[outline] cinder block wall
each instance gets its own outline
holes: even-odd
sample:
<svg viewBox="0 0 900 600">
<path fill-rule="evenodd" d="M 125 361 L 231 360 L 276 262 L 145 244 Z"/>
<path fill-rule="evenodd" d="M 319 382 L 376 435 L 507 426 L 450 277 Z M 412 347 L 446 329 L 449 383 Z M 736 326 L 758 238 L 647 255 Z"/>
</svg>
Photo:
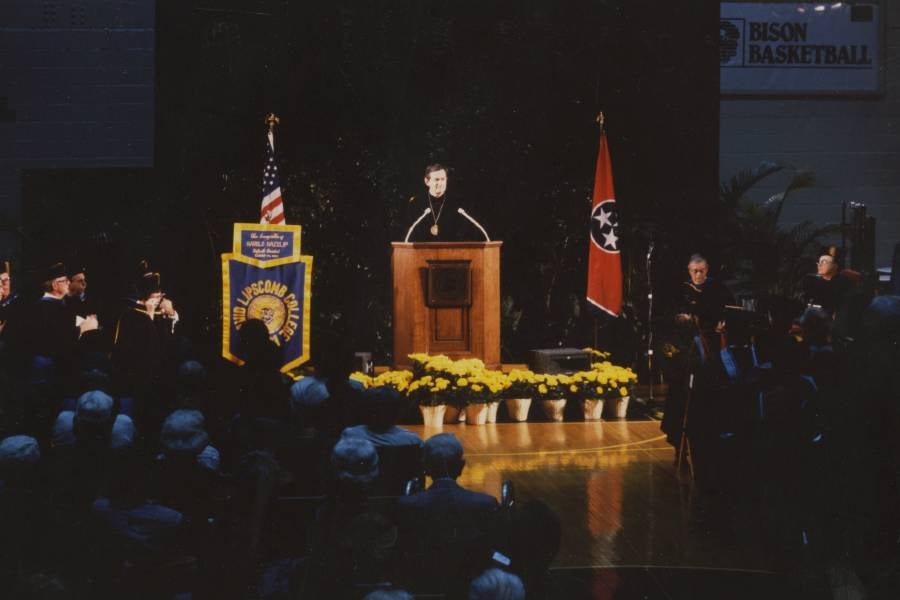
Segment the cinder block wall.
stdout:
<svg viewBox="0 0 900 600">
<path fill-rule="evenodd" d="M 21 170 L 32 168 L 152 167 L 154 143 L 154 110 L 155 0 L 3 0 L 0 4 L 0 214 L 5 213 L 17 223 L 22 211 Z M 0 251 L 8 252 L 18 244 L 14 236 L 0 230 Z"/>
<path fill-rule="evenodd" d="M 876 242 L 876 266 L 890 266 L 893 246 L 900 238 L 900 6 L 883 3 L 886 22 L 884 52 L 886 58 L 884 96 L 870 99 L 731 99 L 723 96 L 720 103 L 720 130 L 719 169 L 720 179 L 728 178 L 742 169 L 755 167 L 765 160 L 777 161 L 814 172 L 818 181 L 813 188 L 796 192 L 783 211 L 782 222 L 786 228 L 807 219 L 819 224 L 840 223 L 842 200 L 865 202 L 869 214 L 877 219 Z M 763 200 L 784 189 L 790 175 L 778 174 L 758 185 L 750 195 L 755 199 Z"/>
</svg>

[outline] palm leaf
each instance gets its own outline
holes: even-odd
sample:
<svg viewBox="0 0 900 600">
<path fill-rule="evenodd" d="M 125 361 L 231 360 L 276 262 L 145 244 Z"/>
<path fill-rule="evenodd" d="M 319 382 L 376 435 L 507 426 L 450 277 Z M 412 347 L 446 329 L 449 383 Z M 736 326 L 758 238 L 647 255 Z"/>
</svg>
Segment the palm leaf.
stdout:
<svg viewBox="0 0 900 600">
<path fill-rule="evenodd" d="M 735 208 L 746 193 L 750 189 L 760 181 L 772 174 L 784 169 L 783 165 L 773 162 L 765 161 L 754 169 L 746 169 L 739 172 L 735 175 L 727 182 L 721 185 L 720 190 L 721 199 L 726 206 L 731 208 Z"/>
</svg>

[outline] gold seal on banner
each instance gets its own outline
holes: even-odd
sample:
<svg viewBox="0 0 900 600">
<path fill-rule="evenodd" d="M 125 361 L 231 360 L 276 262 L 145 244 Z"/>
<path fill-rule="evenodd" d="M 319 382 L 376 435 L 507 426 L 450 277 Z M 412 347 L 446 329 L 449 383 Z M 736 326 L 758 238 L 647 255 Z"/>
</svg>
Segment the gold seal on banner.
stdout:
<svg viewBox="0 0 900 600">
<path fill-rule="evenodd" d="M 236 329 L 240 329 L 247 319 L 258 319 L 265 323 L 271 339 L 278 345 L 289 341 L 297 332 L 300 320 L 299 307 L 299 302 L 293 293 L 288 294 L 287 286 L 279 282 L 266 279 L 255 282 L 243 288 L 238 296 L 234 298 L 232 313 L 232 319 Z"/>
</svg>

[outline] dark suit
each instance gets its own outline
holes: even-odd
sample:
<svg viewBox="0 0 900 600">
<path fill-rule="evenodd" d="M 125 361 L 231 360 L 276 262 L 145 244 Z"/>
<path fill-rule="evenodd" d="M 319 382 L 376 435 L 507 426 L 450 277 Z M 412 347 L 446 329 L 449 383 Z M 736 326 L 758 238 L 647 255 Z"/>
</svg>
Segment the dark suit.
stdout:
<svg viewBox="0 0 900 600">
<path fill-rule="evenodd" d="M 435 479 L 429 488 L 423 492 L 409 496 L 402 497 L 397 501 L 401 510 L 440 511 L 459 511 L 492 512 L 498 508 L 497 500 L 492 496 L 477 492 L 469 491 L 457 484 L 455 480 L 448 478 Z"/>
<path fill-rule="evenodd" d="M 464 597 L 464 584 L 489 566 L 492 552 L 497 545 L 499 520 L 497 511 L 498 503 L 494 497 L 464 489 L 450 478 L 436 480 L 426 491 L 411 496 L 401 497 L 397 503 L 403 561 L 407 568 L 402 576 L 411 578 L 404 583 L 412 587 L 440 591 L 454 597 Z"/>
</svg>

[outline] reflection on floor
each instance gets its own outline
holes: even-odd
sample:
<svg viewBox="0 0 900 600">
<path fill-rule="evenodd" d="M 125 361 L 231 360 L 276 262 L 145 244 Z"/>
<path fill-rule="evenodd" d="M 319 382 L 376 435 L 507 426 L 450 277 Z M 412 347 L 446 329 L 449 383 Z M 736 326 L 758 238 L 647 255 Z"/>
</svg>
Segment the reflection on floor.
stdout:
<svg viewBox="0 0 900 600">
<path fill-rule="evenodd" d="M 772 590 L 785 591 L 775 563 L 776 557 L 766 546 L 765 532 L 741 506 L 722 507 L 715 501 L 697 493 L 686 478 L 678 479 L 673 466 L 674 451 L 666 442 L 656 421 L 619 421 L 555 423 L 504 423 L 479 426 L 449 425 L 439 429 L 411 427 L 425 438 L 442 431 L 456 433 L 465 447 L 467 465 L 460 482 L 466 487 L 499 496 L 502 480 L 514 482 L 517 500 L 542 499 L 561 517 L 563 529 L 562 546 L 554 564 L 554 588 L 574 597 L 629 598 L 781 597 Z"/>
</svg>

